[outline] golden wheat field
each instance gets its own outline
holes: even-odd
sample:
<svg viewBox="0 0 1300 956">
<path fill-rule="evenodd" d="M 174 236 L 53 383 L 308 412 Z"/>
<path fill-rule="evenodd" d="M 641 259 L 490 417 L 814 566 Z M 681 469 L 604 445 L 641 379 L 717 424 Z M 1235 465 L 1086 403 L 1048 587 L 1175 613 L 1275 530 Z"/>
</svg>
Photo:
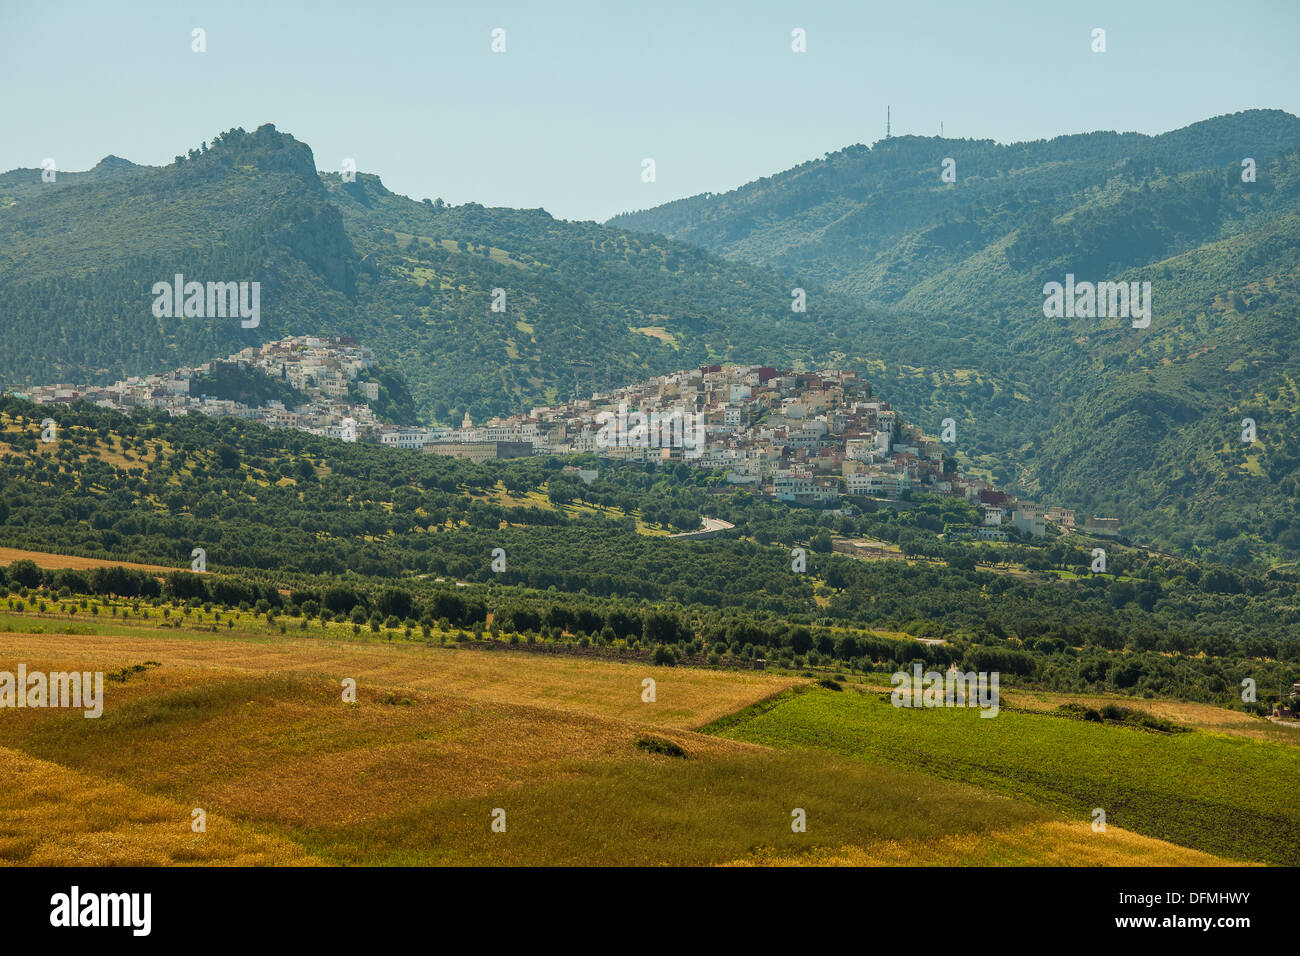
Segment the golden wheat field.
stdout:
<svg viewBox="0 0 1300 956">
<path fill-rule="evenodd" d="M 0 710 L 0 860 L 12 864 L 696 864 L 700 865 L 781 864 L 1219 864 L 1225 860 L 1112 827 L 1103 841 L 1081 820 L 939 777 L 810 750 L 776 749 L 706 735 L 695 729 L 808 681 L 774 674 L 681 668 L 510 651 L 252 633 L 215 634 L 114 624 L 106 634 L 0 633 L 0 669 L 107 671 L 102 718 L 87 721 L 78 710 Z M 204 833 L 190 830 L 196 808 L 207 814 Z M 642 700 L 646 677 L 656 680 L 654 703 Z M 356 702 L 344 701 L 344 680 L 356 681 Z M 807 817 L 806 833 L 790 827 L 797 810 Z"/>
<path fill-rule="evenodd" d="M 116 566 L 162 573 L 178 570 L 174 567 L 119 561 L 115 561 L 71 555 L 50 553 L 12 548 L 0 548 L 0 564 L 7 565 L 20 560 L 32 560 L 39 568 L 51 570 L 65 569 L 86 570 L 102 567 Z"/>
<path fill-rule="evenodd" d="M 317 861 L 292 840 L 257 832 L 254 828 L 209 815 L 207 833 L 196 833 L 176 821 L 191 819 L 192 808 L 113 780 L 84 773 L 7 748 L 0 748 L 0 775 L 6 782 L 0 790 L 0 859 L 34 865 L 66 865 L 74 863 L 87 866 L 204 864 L 209 865 L 314 865 Z"/>
</svg>

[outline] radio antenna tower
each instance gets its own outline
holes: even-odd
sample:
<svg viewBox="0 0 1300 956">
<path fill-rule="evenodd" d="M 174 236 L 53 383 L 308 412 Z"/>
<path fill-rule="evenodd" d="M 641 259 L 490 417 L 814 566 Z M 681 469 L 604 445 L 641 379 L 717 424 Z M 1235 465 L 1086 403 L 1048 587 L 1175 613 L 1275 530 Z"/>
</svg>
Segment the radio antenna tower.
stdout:
<svg viewBox="0 0 1300 956">
<path fill-rule="evenodd" d="M 886 139 L 890 138 L 891 134 L 890 117 L 890 106 L 887 105 L 887 120 Z"/>
</svg>

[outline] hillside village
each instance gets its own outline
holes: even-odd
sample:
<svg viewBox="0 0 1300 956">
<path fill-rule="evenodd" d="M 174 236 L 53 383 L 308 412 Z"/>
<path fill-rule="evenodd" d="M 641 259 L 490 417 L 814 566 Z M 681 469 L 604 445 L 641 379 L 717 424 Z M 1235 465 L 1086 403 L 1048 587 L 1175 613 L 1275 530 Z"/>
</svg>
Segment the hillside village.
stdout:
<svg viewBox="0 0 1300 956">
<path fill-rule="evenodd" d="M 1118 519 L 1091 516 L 1079 523 L 1074 511 L 1016 499 L 982 479 L 962 475 L 946 445 L 909 425 L 853 371 L 833 369 L 810 372 L 761 366 L 713 365 L 680 371 L 585 398 L 475 425 L 468 414 L 459 427 L 402 426 L 381 422 L 367 402 L 378 398 L 377 385 L 359 378 L 376 363 L 372 351 L 348 337 L 294 336 L 242 350 L 224 363 L 254 369 L 299 391 L 308 401 L 291 408 L 274 399 L 256 406 L 203 393 L 200 383 L 216 363 L 130 379 L 107 386 L 40 385 L 21 394 L 40 403 L 69 403 L 80 400 L 125 412 L 139 408 L 240 418 L 350 441 L 368 441 L 399 449 L 478 460 L 545 454 L 590 454 L 618 460 L 677 462 L 722 474 L 724 482 L 797 505 L 828 508 L 859 499 L 894 500 L 913 491 L 964 498 L 982 510 L 982 525 L 971 532 L 981 539 L 1004 540 L 1010 527 L 1031 538 L 1045 534 L 1049 522 L 1066 533 L 1078 529 L 1104 536 L 1119 535 Z"/>
<path fill-rule="evenodd" d="M 377 364 L 371 350 L 349 337 L 293 336 L 242 350 L 224 360 L 164 373 L 133 377 L 105 386 L 53 385 L 31 387 L 14 393 L 39 403 L 69 404 L 80 400 L 128 414 L 136 408 L 163 410 L 174 416 L 195 412 L 215 417 L 231 417 L 260 422 L 268 426 L 295 428 L 323 436 L 353 441 L 380 428 L 381 422 L 364 399 L 374 400 L 378 394 L 377 384 L 357 380 L 359 375 Z M 211 375 L 219 363 L 254 369 L 301 392 L 309 401 L 290 409 L 277 399 L 255 406 L 202 392 L 201 379 Z"/>
<path fill-rule="evenodd" d="M 782 370 L 767 366 L 711 365 L 674 373 L 559 406 L 534 408 L 526 415 L 497 418 L 477 427 L 467 418 L 459 429 L 397 432 L 384 440 L 437 453 L 480 458 L 539 453 L 588 453 L 625 460 L 682 462 L 694 467 L 722 472 L 727 482 L 798 505 L 829 507 L 858 498 L 893 499 L 912 491 L 966 498 L 982 510 L 984 524 L 973 533 L 984 539 L 1005 539 L 1008 526 L 1027 536 L 1044 535 L 1048 521 L 1067 532 L 1076 528 L 1074 511 L 1018 500 L 984 480 L 961 475 L 943 443 L 906 424 L 896 410 L 873 395 L 870 385 L 852 371 L 830 369 L 817 372 Z M 1116 518 L 1087 518 L 1081 526 L 1091 533 L 1114 537 L 1120 532 Z M 609 427 L 625 421 L 623 429 Z"/>
</svg>

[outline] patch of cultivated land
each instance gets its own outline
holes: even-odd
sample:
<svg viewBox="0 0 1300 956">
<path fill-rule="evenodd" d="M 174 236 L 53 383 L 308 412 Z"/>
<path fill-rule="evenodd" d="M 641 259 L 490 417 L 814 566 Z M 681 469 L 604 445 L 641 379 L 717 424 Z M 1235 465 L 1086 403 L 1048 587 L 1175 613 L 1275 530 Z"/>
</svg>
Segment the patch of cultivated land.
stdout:
<svg viewBox="0 0 1300 956">
<path fill-rule="evenodd" d="M 1115 695 L 1050 694 L 1028 690 L 1018 690 L 1003 696 L 1015 706 L 1031 711 L 1051 711 L 1070 701 L 1095 709 L 1111 704 L 1142 711 L 1191 728 L 1300 746 L 1300 734 L 1289 728 L 1243 712 L 1209 704 L 1157 699 L 1132 698 Z"/>
<path fill-rule="evenodd" d="M 1097 710 L 1111 704 L 1153 715 L 1188 728 L 1300 746 L 1300 733 L 1274 722 L 1244 712 L 1206 703 L 1132 697 L 1116 694 L 1085 694 L 1044 691 L 1002 685 L 1000 696 L 1003 707 L 1042 713 L 1054 712 L 1067 704 L 1077 704 Z M 860 686 L 865 689 L 887 694 L 893 687 L 880 679 L 880 675 L 870 675 Z"/>
<path fill-rule="evenodd" d="M 199 631 L 176 637 L 177 633 L 116 623 L 102 627 L 111 634 L 33 634 L 0 632 L 0 662 L 36 652 L 56 671 L 94 663 L 101 669 L 116 669 L 154 659 L 167 666 L 161 673 L 217 667 L 246 673 L 306 676 L 332 680 L 335 688 L 343 678 L 353 678 L 360 689 L 420 691 L 516 705 L 526 704 L 665 727 L 694 728 L 806 680 L 757 672 L 665 668 L 552 654 L 432 647 L 416 643 L 257 635 L 236 638 Z M 657 680 L 655 705 L 642 703 L 642 680 L 648 676 Z M 75 627 L 90 629 L 84 618 Z M 111 684 L 106 692 L 111 701 L 115 689 Z"/>
<path fill-rule="evenodd" d="M 208 813 L 205 832 L 195 833 L 191 828 L 193 807 L 146 793 L 123 783 L 81 772 L 7 748 L 0 748 L 0 855 L 0 864 L 109 866 L 116 865 L 314 865 L 317 861 L 294 841 L 262 832 Z"/>
<path fill-rule="evenodd" d="M 0 548 L 0 565 L 7 565 L 19 560 L 31 560 L 40 568 L 49 570 L 68 569 L 84 570 L 102 567 L 122 567 L 161 573 L 168 573 L 178 570 L 177 568 L 120 561 L 115 561 L 61 554 L 57 554 L 10 548 Z"/>
<path fill-rule="evenodd" d="M 1058 809 L 1074 820 L 1090 820 L 1095 807 L 1105 810 L 1108 830 L 1096 840 L 1109 840 L 1116 826 L 1212 853 L 1242 860 L 1290 865 L 1300 864 L 1300 804 L 1294 799 L 1295 781 L 1300 778 L 1300 749 L 1291 744 L 1203 730 L 1169 734 L 1005 707 L 995 718 L 980 718 L 978 709 L 952 708 L 911 709 L 892 706 L 886 693 L 852 687 L 846 691 L 799 694 L 728 725 L 723 732 L 728 738 L 775 747 L 800 747 L 852 757 L 872 765 L 910 768 Z"/>
<path fill-rule="evenodd" d="M 845 724 L 837 710 L 804 741 L 803 707 L 837 705 L 861 695 L 810 689 L 734 726 L 727 738 L 692 730 L 807 683 L 779 675 L 680 668 L 501 651 L 473 651 L 414 644 L 189 632 L 114 624 L 111 634 L 0 633 L 0 669 L 119 671 L 152 660 L 161 664 L 105 684 L 104 717 L 86 721 L 77 710 L 0 710 L 0 775 L 17 782 L 0 795 L 0 862 L 21 863 L 609 864 L 932 863 L 1219 864 L 1224 859 L 1123 830 L 1117 818 L 1104 836 L 1092 833 L 1083 815 L 936 776 L 903 761 L 864 761 L 852 746 L 834 747 Z M 648 735 L 677 744 L 687 757 L 662 756 L 637 745 Z M 648 675 L 657 680 L 657 703 L 641 702 L 641 681 Z M 357 680 L 357 703 L 343 703 L 340 682 L 345 676 Z M 207 833 L 190 832 L 191 809 L 207 810 Z M 791 811 L 806 810 L 808 831 L 791 832 Z M 506 833 L 490 829 L 494 809 L 506 810 Z M 773 740 L 745 739 L 753 728 L 774 727 Z"/>
</svg>

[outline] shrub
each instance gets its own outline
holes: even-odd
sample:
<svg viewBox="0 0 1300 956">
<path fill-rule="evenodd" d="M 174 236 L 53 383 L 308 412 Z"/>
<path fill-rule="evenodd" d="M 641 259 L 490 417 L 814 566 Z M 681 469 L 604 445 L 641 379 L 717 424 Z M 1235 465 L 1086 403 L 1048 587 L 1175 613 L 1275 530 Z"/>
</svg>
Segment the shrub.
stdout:
<svg viewBox="0 0 1300 956">
<path fill-rule="evenodd" d="M 670 757 L 686 759 L 688 755 L 678 744 L 663 738 L 652 736 L 641 736 L 636 741 L 636 746 L 648 753 L 658 754 Z"/>
</svg>

